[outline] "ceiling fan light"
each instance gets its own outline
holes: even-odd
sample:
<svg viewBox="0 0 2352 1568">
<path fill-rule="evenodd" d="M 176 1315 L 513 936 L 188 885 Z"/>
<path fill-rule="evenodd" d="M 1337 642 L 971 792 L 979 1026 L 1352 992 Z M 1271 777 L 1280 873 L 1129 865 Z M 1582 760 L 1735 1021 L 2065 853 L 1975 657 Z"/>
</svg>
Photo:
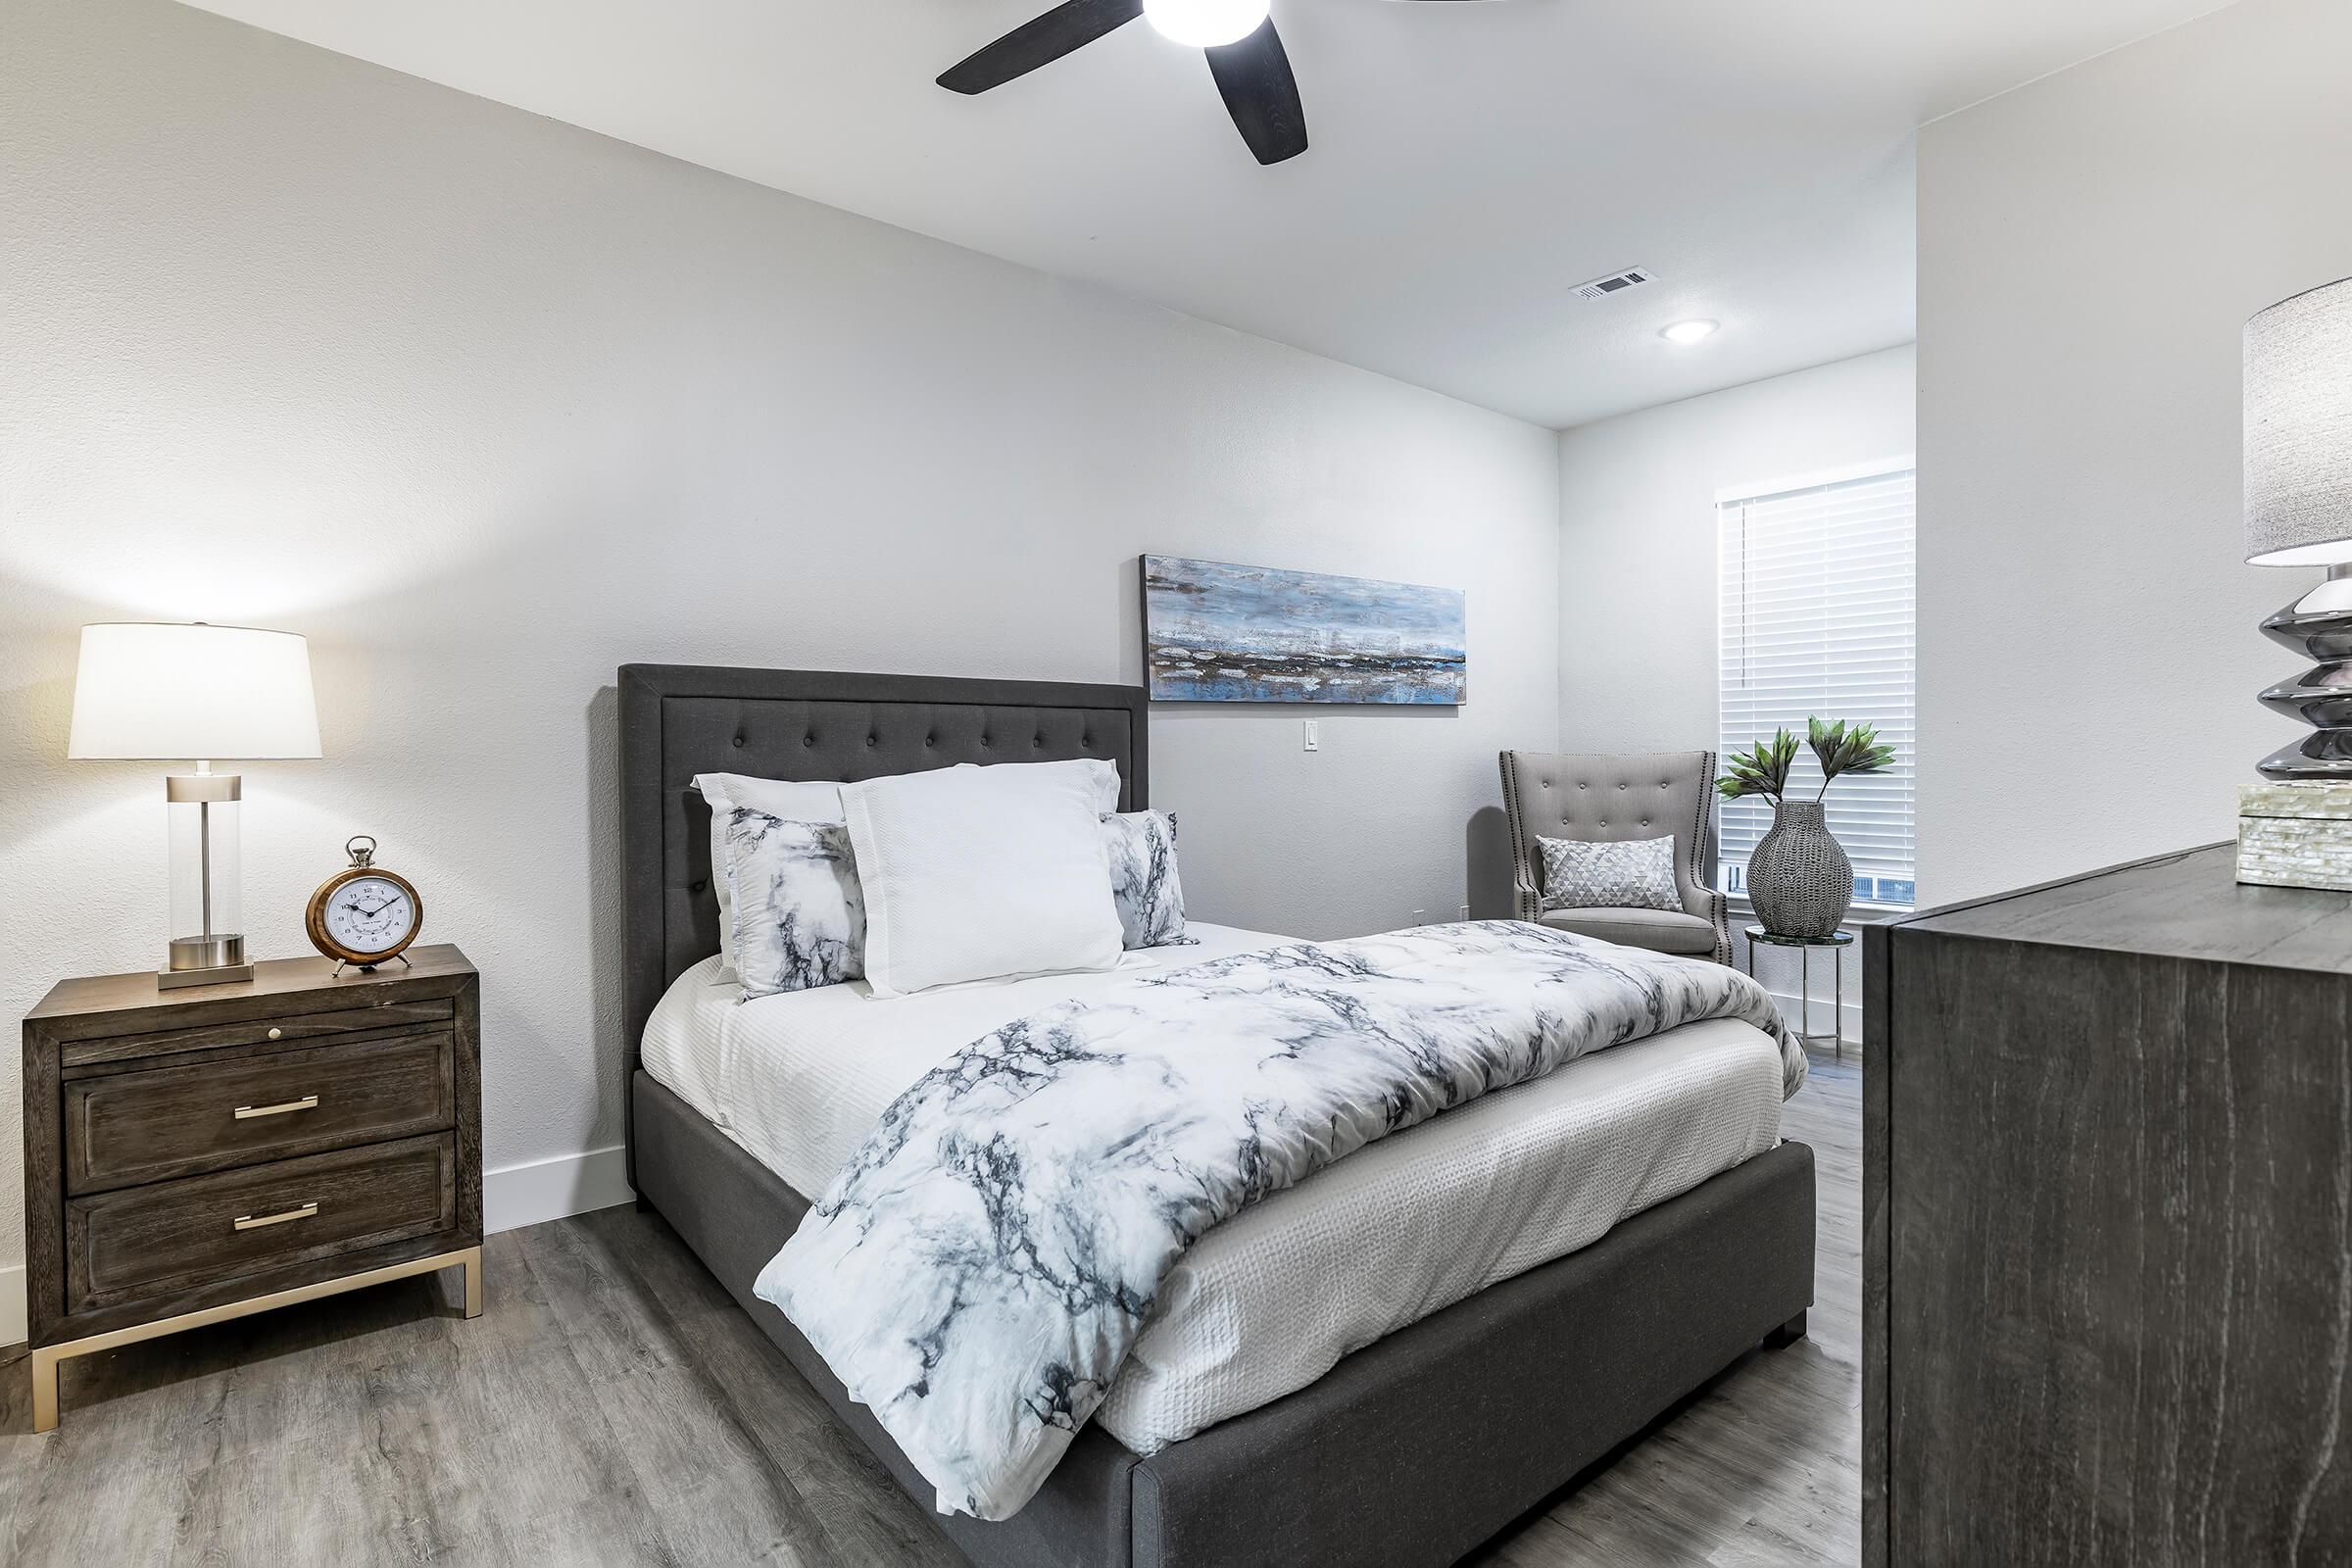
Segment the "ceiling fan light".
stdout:
<svg viewBox="0 0 2352 1568">
<path fill-rule="evenodd" d="M 1144 0 L 1145 17 L 1159 33 L 1177 43 L 1195 47 L 1216 47 L 1237 42 L 1252 33 L 1268 19 L 1271 0 Z"/>
</svg>

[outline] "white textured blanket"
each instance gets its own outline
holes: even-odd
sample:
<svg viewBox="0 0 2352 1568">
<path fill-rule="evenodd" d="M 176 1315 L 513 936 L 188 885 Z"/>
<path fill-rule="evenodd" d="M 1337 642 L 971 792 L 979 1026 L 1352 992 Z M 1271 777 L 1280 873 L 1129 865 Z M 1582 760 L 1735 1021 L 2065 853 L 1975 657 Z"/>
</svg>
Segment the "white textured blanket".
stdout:
<svg viewBox="0 0 2352 1568">
<path fill-rule="evenodd" d="M 1139 1333 L 1166 1271 L 1210 1226 L 1373 1140 L 1592 1052 L 1703 1018 L 1740 1018 L 1780 1042 L 1788 1093 L 1803 1079 L 1803 1058 L 1766 993 L 1742 975 L 1704 961 L 1645 954 L 1518 922 L 1493 922 L 1276 949 L 1157 975 L 1008 1024 L 941 1064 L 897 1102 L 759 1280 L 758 1293 L 783 1309 L 937 1488 L 941 1509 L 1007 1518 L 1030 1498 L 1097 1405 Z"/>
</svg>

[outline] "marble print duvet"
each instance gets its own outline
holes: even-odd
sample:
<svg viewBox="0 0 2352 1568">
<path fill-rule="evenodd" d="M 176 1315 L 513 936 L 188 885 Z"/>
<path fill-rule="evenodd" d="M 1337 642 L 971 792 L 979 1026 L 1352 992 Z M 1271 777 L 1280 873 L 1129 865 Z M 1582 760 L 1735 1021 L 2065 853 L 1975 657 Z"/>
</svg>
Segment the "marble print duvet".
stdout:
<svg viewBox="0 0 2352 1568">
<path fill-rule="evenodd" d="M 1172 1265 L 1212 1225 L 1375 1140 L 1599 1050 L 1710 1017 L 1744 1020 L 1780 1044 L 1785 1096 L 1803 1083 L 1804 1057 L 1767 994 L 1750 978 L 1706 960 L 1650 954 L 1523 922 L 1435 926 L 1344 942 L 1284 946 L 1156 974 L 1015 1020 L 951 1056 L 895 1102 L 757 1282 L 756 1294 L 782 1309 L 936 1489 L 940 1511 L 1007 1519 L 1031 1498 L 1109 1388 Z"/>
</svg>

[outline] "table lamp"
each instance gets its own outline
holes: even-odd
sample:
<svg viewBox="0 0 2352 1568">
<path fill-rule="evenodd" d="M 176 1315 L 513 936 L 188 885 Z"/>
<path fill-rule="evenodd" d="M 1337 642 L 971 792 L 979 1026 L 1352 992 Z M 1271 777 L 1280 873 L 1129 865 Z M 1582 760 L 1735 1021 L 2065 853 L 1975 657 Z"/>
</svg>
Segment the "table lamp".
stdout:
<svg viewBox="0 0 2352 1568">
<path fill-rule="evenodd" d="M 2253 316 L 2244 329 L 2244 482 L 2246 561 L 2253 564 L 2325 566 L 2328 579 L 2261 623 L 2266 635 L 2318 663 L 2299 678 L 2262 691 L 2262 704 L 2314 726 L 2314 734 L 2264 759 L 2258 771 L 2271 781 L 2352 783 L 2352 277 L 2293 297 Z"/>
<path fill-rule="evenodd" d="M 157 981 L 162 989 L 248 980 L 254 975 L 242 930 L 238 815 L 242 782 L 237 774 L 212 772 L 213 760 L 316 759 L 320 749 L 306 639 L 297 634 L 197 623 L 98 623 L 82 627 L 69 751 L 69 759 L 194 760 L 195 772 L 167 775 L 171 884 L 168 960 Z"/>
</svg>

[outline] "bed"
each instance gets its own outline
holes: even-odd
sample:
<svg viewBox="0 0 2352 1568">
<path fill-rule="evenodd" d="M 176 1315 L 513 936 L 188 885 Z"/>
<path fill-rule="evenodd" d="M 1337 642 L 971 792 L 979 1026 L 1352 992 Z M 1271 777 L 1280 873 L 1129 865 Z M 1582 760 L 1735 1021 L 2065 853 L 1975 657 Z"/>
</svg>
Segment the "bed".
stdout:
<svg viewBox="0 0 2352 1568">
<path fill-rule="evenodd" d="M 1812 1157 L 1759 1108 L 1754 1055 L 1728 1025 L 1695 1025 L 1595 1055 L 1376 1144 L 1203 1237 L 1108 1400 L 1027 1507 L 1003 1522 L 938 1515 L 938 1526 L 977 1564 L 1176 1568 L 1263 1563 L 1446 1563 L 1486 1539 L 1755 1345 L 1800 1335 L 1814 1269 Z M 1120 768 L 1123 810 L 1147 803 L 1146 703 L 1139 688 L 631 664 L 620 671 L 628 1149 L 632 1181 L 908 1493 L 929 1507 L 931 1489 L 783 1315 L 752 1295 L 752 1281 L 795 1228 L 843 1148 L 956 1031 L 979 1033 L 1031 1004 L 1030 983 L 853 1009 L 814 992 L 735 1008 L 729 989 L 698 982 L 717 945 L 717 909 L 709 883 L 709 814 L 687 783 L 699 771 L 850 780 L 963 762 L 1106 758 Z M 1492 1245 L 1437 1254 L 1387 1229 L 1362 1245 L 1365 1225 L 1453 1214 Z M 1255 1283 L 1320 1246 L 1314 1268 L 1339 1282 L 1312 1316 Z M 1560 1157 L 1503 1162 L 1493 1151 L 1533 1125 Z M 1198 926 L 1203 956 L 1280 938 Z M 841 1030 L 881 1031 L 846 1052 Z M 1189 950 L 1166 949 L 1150 961 L 1183 963 Z"/>
</svg>

